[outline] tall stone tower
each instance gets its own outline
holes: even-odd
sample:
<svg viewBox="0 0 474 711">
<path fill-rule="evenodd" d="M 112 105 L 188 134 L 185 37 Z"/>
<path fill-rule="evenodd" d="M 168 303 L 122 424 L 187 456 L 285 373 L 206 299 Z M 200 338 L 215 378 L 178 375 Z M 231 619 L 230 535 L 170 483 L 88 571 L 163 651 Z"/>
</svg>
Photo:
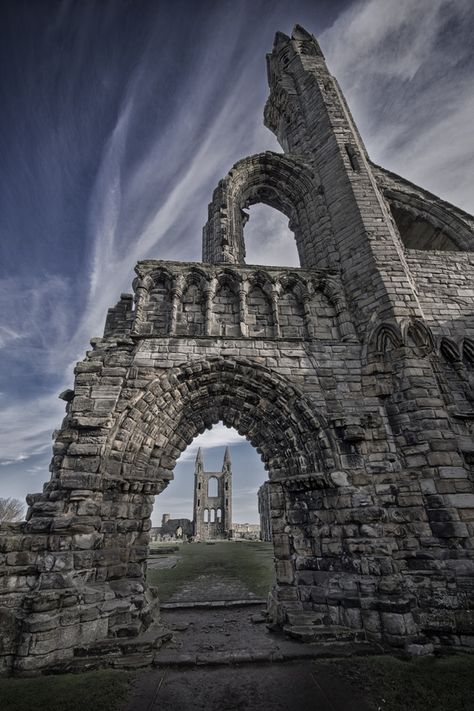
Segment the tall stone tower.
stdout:
<svg viewBox="0 0 474 711">
<path fill-rule="evenodd" d="M 230 537 L 232 528 L 232 472 L 230 450 L 226 448 L 221 472 L 208 472 L 204 470 L 204 462 L 201 448 L 199 448 L 196 458 L 195 465 L 194 507 L 194 533 L 197 540 L 220 539 L 226 539 Z"/>
<path fill-rule="evenodd" d="M 268 473 L 276 578 L 267 609 L 274 624 L 297 632 L 315 639 L 364 638 L 407 650 L 473 646 L 474 631 L 474 217 L 371 162 L 335 77 L 331 75 L 316 39 L 298 25 L 290 37 L 278 32 L 267 60 L 270 94 L 265 110 L 265 123 L 277 136 L 283 151 L 251 155 L 237 162 L 215 188 L 203 233 L 203 261 L 197 264 L 147 259 L 137 264 L 132 296 L 127 294 L 109 311 L 104 332 L 76 367 L 74 389 L 61 394 L 67 403 L 66 416 L 55 439 L 51 475 L 42 492 L 29 496 L 27 521 L 3 528 L 0 603 L 5 627 L 0 652 L 2 669 L 29 672 L 68 663 L 109 643 L 115 654 L 119 640 L 137 637 L 150 623 L 154 604 L 146 585 L 146 560 L 153 501 L 171 482 L 176 460 L 196 436 L 220 421 L 246 437 L 260 454 Z M 300 257 L 300 268 L 245 264 L 245 208 L 260 201 L 286 214 Z M 202 509 L 221 508 L 223 536 L 230 528 L 230 459 L 226 457 L 216 497 L 209 497 L 203 463 L 198 461 L 196 477 L 201 488 L 194 507 L 200 535 L 204 527 Z"/>
</svg>

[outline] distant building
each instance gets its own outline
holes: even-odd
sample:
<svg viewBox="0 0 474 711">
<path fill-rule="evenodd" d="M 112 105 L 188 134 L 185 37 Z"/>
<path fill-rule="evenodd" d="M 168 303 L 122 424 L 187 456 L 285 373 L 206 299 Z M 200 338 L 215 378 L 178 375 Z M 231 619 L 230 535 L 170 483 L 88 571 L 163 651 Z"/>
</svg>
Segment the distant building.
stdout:
<svg viewBox="0 0 474 711">
<path fill-rule="evenodd" d="M 264 541 L 272 542 L 271 514 L 270 501 L 270 484 L 267 480 L 258 490 L 258 507 L 260 518 L 260 539 Z"/>
<path fill-rule="evenodd" d="M 171 519 L 169 514 L 164 514 L 162 518 L 162 526 L 151 528 L 150 537 L 151 541 L 166 540 L 188 540 L 194 536 L 194 540 L 227 539 L 232 536 L 232 472 L 230 452 L 228 446 L 225 451 L 223 465 L 220 472 L 205 472 L 203 455 L 200 447 L 197 454 L 195 465 L 194 488 L 193 521 L 183 518 Z M 247 527 L 253 524 L 239 524 Z"/>
<path fill-rule="evenodd" d="M 232 538 L 236 539 L 259 540 L 260 538 L 260 524 L 240 523 L 234 523 L 232 531 Z"/>
<path fill-rule="evenodd" d="M 201 447 L 198 451 L 195 464 L 194 511 L 194 535 L 196 540 L 217 539 L 229 539 L 232 528 L 232 474 L 230 452 L 228 447 L 226 447 L 222 469 L 220 472 L 204 472 L 204 462 Z"/>
<path fill-rule="evenodd" d="M 162 515 L 162 523 L 161 527 L 156 527 L 151 529 L 150 536 L 150 541 L 173 540 L 189 540 L 194 534 L 193 523 L 190 519 L 182 518 L 172 519 L 168 513 Z"/>
</svg>

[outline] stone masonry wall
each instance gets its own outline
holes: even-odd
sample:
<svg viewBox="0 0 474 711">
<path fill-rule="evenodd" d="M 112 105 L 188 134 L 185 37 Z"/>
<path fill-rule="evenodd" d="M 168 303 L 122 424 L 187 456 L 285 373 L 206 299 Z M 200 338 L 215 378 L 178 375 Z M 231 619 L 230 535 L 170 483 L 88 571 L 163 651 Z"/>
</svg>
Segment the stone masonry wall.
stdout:
<svg viewBox="0 0 474 711">
<path fill-rule="evenodd" d="M 51 476 L 42 493 L 30 495 L 26 521 L 0 531 L 1 662 L 5 672 L 21 673 L 78 667 L 92 658 L 103 662 L 158 643 L 156 593 L 146 586 L 147 547 L 153 501 L 172 480 L 176 460 L 197 435 L 220 421 L 247 437 L 259 453 L 268 472 L 276 577 L 267 612 L 272 623 L 307 639 L 363 638 L 415 652 L 450 646 L 472 649 L 474 633 L 474 416 L 472 316 L 474 236 L 470 217 L 371 164 L 336 80 L 330 74 L 316 40 L 298 25 L 290 38 L 278 32 L 268 63 L 270 94 L 265 111 L 265 124 L 276 133 L 285 153 L 263 153 L 240 160 L 215 189 L 203 235 L 203 264 L 147 260 L 137 264 L 133 298 L 125 294 L 108 315 L 103 338 L 93 339 L 85 359 L 76 365 L 74 388 L 64 393 L 66 416 L 54 442 Z M 282 210 L 289 218 L 301 259 L 301 269 L 245 265 L 244 207 L 260 201 Z M 423 253 L 404 248 L 404 225 L 416 243 L 417 230 L 393 218 L 392 208 L 434 225 L 437 242 L 457 251 L 430 253 L 429 232 L 423 229 Z"/>
</svg>

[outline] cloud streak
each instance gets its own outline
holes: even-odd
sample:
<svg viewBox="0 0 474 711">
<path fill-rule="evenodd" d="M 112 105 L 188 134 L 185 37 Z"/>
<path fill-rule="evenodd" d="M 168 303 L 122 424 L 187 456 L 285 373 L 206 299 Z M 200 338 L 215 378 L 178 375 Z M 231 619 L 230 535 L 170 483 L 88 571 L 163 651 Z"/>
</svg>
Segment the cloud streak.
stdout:
<svg viewBox="0 0 474 711">
<path fill-rule="evenodd" d="M 474 160 L 474 147 L 471 134 L 474 88 L 474 59 L 470 40 L 474 27 L 471 3 L 467 0 L 404 0 L 394 3 L 389 0 L 368 0 L 355 4 L 337 18 L 336 22 L 321 35 L 320 40 L 330 67 L 341 85 L 372 158 L 376 162 L 469 211 L 474 212 L 474 196 L 468 174 Z"/>
</svg>

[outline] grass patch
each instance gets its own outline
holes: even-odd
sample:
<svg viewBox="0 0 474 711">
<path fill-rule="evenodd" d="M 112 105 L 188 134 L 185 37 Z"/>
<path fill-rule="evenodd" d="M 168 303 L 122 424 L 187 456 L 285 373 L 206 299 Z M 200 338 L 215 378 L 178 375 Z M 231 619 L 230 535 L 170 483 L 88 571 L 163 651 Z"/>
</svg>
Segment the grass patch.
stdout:
<svg viewBox="0 0 474 711">
<path fill-rule="evenodd" d="M 136 676 L 135 672 L 130 672 L 110 670 L 99 670 L 86 673 L 43 676 L 32 678 L 8 678 L 0 679 L 0 705 L 1 711 L 83 711 L 87 709 L 99 709 L 103 711 L 118 711 L 122 706 L 130 690 L 131 683 Z"/>
<path fill-rule="evenodd" d="M 315 663 L 316 669 L 330 666 L 336 675 L 341 675 L 353 685 L 355 690 L 365 697 L 372 711 L 472 711 L 474 707 L 474 656 L 466 655 L 453 656 L 438 658 L 434 657 L 414 659 L 407 661 L 389 657 L 371 657 L 333 660 Z"/>
<path fill-rule="evenodd" d="M 180 546 L 180 550 L 176 554 L 180 560 L 174 568 L 161 570 L 149 570 L 147 577 L 149 584 L 158 586 L 158 591 L 161 602 L 167 602 L 174 593 L 183 585 L 205 574 L 216 575 L 222 578 L 232 578 L 237 579 L 244 583 L 250 591 L 261 597 L 266 597 L 274 581 L 273 545 L 269 543 L 251 541 L 247 542 L 220 541 L 212 545 L 207 545 L 203 542 L 191 543 Z"/>
</svg>

